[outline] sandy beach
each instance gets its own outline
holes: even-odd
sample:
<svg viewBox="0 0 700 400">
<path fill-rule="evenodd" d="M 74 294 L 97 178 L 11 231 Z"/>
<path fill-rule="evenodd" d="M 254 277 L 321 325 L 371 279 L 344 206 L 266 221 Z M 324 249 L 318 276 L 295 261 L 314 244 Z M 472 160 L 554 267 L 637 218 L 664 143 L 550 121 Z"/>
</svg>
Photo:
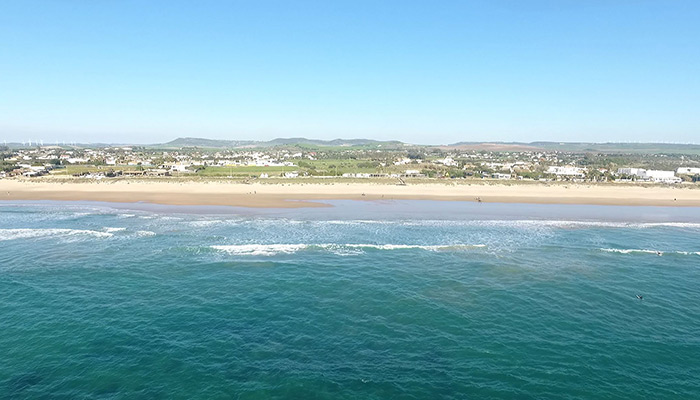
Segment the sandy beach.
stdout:
<svg viewBox="0 0 700 400">
<path fill-rule="evenodd" d="M 433 183 L 410 184 L 405 186 L 375 183 L 348 183 L 336 182 L 265 183 L 259 182 L 250 184 L 218 182 L 148 181 L 110 181 L 84 182 L 33 180 L 7 180 L 0 180 L 0 200 L 50 200 L 73 201 L 138 202 L 172 205 L 221 205 L 251 207 L 278 207 L 283 208 L 328 206 L 321 201 L 339 199 L 362 200 L 420 199 L 425 200 L 501 202 L 507 203 L 571 204 L 654 206 L 700 206 L 700 189 L 685 187 L 619 185 L 549 184 L 519 184 L 509 185 L 490 183 L 469 184 Z"/>
</svg>

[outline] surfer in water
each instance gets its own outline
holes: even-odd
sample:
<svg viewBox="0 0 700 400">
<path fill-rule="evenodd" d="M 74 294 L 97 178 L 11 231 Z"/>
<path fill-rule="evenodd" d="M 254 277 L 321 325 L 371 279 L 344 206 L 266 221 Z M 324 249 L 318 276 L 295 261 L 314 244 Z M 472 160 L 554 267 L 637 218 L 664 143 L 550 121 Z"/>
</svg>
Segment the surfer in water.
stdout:
<svg viewBox="0 0 700 400">
<path fill-rule="evenodd" d="M 662 252 L 657 250 L 656 252 L 657 256 L 662 256 L 663 253 Z"/>
<path fill-rule="evenodd" d="M 643 296 L 641 294 L 637 294 L 636 296 L 639 300 L 643 300 Z"/>
</svg>

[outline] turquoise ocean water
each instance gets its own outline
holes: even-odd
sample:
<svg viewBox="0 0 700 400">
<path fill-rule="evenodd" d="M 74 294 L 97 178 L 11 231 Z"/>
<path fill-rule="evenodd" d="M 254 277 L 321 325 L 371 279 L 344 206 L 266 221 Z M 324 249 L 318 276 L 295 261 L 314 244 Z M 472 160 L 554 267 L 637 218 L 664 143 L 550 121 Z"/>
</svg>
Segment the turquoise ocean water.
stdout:
<svg viewBox="0 0 700 400">
<path fill-rule="evenodd" d="M 700 399 L 700 210 L 695 208 L 556 206 L 415 201 L 385 202 L 336 201 L 330 209 L 273 210 L 27 202 L 0 204 L 0 399 L 160 399 L 282 399 L 460 399 L 466 398 L 649 399 Z"/>
</svg>

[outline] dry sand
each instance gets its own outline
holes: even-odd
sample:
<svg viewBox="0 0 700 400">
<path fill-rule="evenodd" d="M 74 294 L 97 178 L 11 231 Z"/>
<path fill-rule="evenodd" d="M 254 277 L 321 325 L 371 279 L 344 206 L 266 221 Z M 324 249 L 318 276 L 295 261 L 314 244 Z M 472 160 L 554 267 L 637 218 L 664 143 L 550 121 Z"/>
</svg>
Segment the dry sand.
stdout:
<svg viewBox="0 0 700 400">
<path fill-rule="evenodd" d="M 337 199 L 362 200 L 417 199 L 459 201 L 473 201 L 515 203 L 623 205 L 672 206 L 700 206 L 700 189 L 691 187 L 644 186 L 631 185 L 539 184 L 464 184 L 440 183 L 399 185 L 372 183 L 315 182 L 311 183 L 300 180 L 298 184 L 266 182 L 249 184 L 218 182 L 143 181 L 129 180 L 106 180 L 91 182 L 54 181 L 41 179 L 31 180 L 19 180 L 1 179 L 0 184 L 0 200 L 53 200 L 76 201 L 140 202 L 172 205 L 222 205 L 252 207 L 322 207 L 327 205 L 317 201 Z"/>
</svg>

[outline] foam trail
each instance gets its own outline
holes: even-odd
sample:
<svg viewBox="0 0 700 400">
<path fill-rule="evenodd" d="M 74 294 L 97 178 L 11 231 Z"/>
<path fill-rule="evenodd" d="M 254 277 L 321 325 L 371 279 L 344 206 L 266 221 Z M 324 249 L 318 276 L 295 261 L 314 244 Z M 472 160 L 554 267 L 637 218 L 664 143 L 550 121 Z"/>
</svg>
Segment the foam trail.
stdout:
<svg viewBox="0 0 700 400">
<path fill-rule="evenodd" d="M 339 245 L 351 248 L 369 248 L 383 250 L 413 249 L 419 249 L 433 251 L 457 250 L 464 249 L 485 247 L 487 246 L 482 244 L 472 245 L 421 245 L 399 244 L 385 244 L 381 245 L 371 244 L 346 244 L 344 245 Z"/>
<path fill-rule="evenodd" d="M 318 225 L 347 225 L 351 226 L 374 225 L 399 226 L 422 226 L 426 227 L 445 226 L 521 228 L 530 229 L 534 227 L 571 229 L 578 228 L 584 229 L 589 228 L 630 228 L 634 229 L 665 228 L 700 229 L 700 223 L 686 222 L 623 222 L 601 221 L 571 220 L 541 220 L 537 219 L 491 220 L 368 220 L 331 220 L 309 221 L 289 219 L 256 219 L 254 220 L 205 220 L 187 221 L 191 226 L 200 227 L 206 227 L 214 225 L 234 224 L 239 223 L 258 225 L 276 225 L 282 223 L 289 225 L 311 224 Z"/>
<path fill-rule="evenodd" d="M 670 254 L 687 255 L 700 255 L 700 252 L 680 251 L 662 251 L 646 249 L 626 249 L 604 248 L 599 249 L 604 252 L 617 253 L 623 254 L 642 253 L 658 255 Z"/>
<path fill-rule="evenodd" d="M 44 229 L 37 229 L 22 228 L 18 229 L 0 229 L 0 241 L 49 237 L 84 236 L 90 236 L 104 238 L 113 236 L 113 234 L 109 232 L 104 232 L 89 230 L 67 229 L 52 228 Z"/>
<path fill-rule="evenodd" d="M 111 233 L 125 231 L 126 229 L 127 228 L 119 227 L 106 227 L 102 229 L 107 233 Z"/>
<path fill-rule="evenodd" d="M 321 250 L 330 251 L 336 254 L 341 255 L 357 254 L 358 249 L 360 251 L 364 249 L 385 250 L 419 249 L 429 251 L 456 251 L 486 247 L 486 245 L 479 244 L 475 245 L 465 245 L 461 244 L 453 245 L 422 245 L 400 244 L 248 244 L 244 245 L 219 245 L 209 246 L 213 249 L 236 255 L 260 255 L 269 256 L 279 254 L 288 254 L 295 253 L 302 250 Z"/>
<path fill-rule="evenodd" d="M 268 245 L 256 244 L 249 244 L 247 245 L 221 245 L 211 246 L 211 248 L 229 253 L 235 255 L 256 255 L 269 256 L 282 253 L 287 254 L 294 253 L 307 247 L 307 245 L 301 244 L 272 244 Z"/>
</svg>

